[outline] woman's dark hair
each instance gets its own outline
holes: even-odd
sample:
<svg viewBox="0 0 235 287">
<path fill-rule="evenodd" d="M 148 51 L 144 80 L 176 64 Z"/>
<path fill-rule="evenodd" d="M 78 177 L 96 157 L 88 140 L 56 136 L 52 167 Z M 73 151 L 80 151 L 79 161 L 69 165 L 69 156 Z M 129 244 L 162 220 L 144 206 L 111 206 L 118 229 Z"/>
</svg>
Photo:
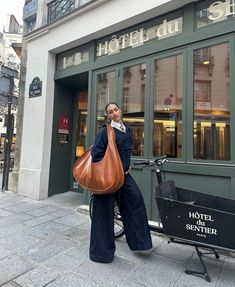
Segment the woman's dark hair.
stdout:
<svg viewBox="0 0 235 287">
<path fill-rule="evenodd" d="M 115 102 L 110 102 L 106 104 L 105 109 L 106 114 L 107 114 L 107 110 L 110 105 L 113 104 L 117 106 L 119 110 L 119 105 Z"/>
</svg>

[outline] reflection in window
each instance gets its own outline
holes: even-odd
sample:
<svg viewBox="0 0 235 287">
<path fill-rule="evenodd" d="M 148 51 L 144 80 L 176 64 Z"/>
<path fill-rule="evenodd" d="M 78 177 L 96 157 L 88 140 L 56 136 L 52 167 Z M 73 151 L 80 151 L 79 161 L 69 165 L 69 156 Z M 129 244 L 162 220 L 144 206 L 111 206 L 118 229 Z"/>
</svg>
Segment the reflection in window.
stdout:
<svg viewBox="0 0 235 287">
<path fill-rule="evenodd" d="M 195 81 L 194 86 L 194 107 L 198 105 L 203 102 L 204 104 L 207 103 L 210 107 L 211 101 L 211 82 L 209 81 Z"/>
<path fill-rule="evenodd" d="M 87 134 L 87 127 L 86 123 L 87 119 L 87 111 L 88 95 L 87 91 L 84 91 L 79 93 L 77 105 L 78 113 L 77 128 L 76 145 L 76 149 L 75 153 L 76 157 L 81 157 L 83 154 L 85 150 L 85 141 Z"/>
<path fill-rule="evenodd" d="M 230 160 L 230 104 L 229 97 L 230 93 L 229 62 L 229 54 L 228 43 L 208 47 L 211 56 L 206 61 L 198 61 L 198 50 L 194 50 L 194 159 L 220 160 Z"/>
<path fill-rule="evenodd" d="M 96 132 L 100 129 L 105 122 L 106 118 L 105 112 L 104 109 L 107 103 L 111 101 L 115 101 L 116 95 L 116 71 L 110 71 L 110 72 L 98 74 L 97 77 L 96 93 L 97 99 L 97 114 L 96 112 L 97 117 L 96 128 Z"/>
<path fill-rule="evenodd" d="M 183 60 L 182 55 L 176 55 L 167 58 L 156 60 L 154 64 L 154 120 L 153 143 L 153 156 L 160 156 L 165 154 L 169 157 L 180 158 L 182 157 L 182 97 L 183 75 Z"/>
<path fill-rule="evenodd" d="M 123 118 L 124 122 L 128 123 L 132 129 L 132 156 L 144 156 L 144 118 L 145 96 L 145 90 L 146 68 L 146 63 L 141 64 L 125 68 L 124 67 L 123 74 Z"/>
</svg>

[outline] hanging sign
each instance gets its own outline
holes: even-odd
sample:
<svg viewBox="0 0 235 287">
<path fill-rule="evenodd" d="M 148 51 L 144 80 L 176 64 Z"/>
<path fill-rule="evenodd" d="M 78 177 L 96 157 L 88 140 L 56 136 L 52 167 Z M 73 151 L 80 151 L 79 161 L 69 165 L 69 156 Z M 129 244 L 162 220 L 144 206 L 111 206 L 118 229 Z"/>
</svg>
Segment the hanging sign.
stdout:
<svg viewBox="0 0 235 287">
<path fill-rule="evenodd" d="M 58 131 L 58 133 L 63 134 L 69 134 L 69 120 L 67 116 L 63 115 L 59 115 Z"/>
<path fill-rule="evenodd" d="M 29 98 L 32 98 L 41 96 L 42 92 L 42 82 L 39 77 L 35 77 L 32 81 L 29 87 Z"/>
</svg>

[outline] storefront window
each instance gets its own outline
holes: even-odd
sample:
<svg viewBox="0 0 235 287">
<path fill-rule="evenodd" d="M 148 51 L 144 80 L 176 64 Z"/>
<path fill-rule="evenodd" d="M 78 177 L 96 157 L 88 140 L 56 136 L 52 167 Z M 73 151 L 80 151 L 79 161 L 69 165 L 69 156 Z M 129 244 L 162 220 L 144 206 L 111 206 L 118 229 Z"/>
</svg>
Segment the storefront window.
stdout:
<svg viewBox="0 0 235 287">
<path fill-rule="evenodd" d="M 86 126 L 87 118 L 87 111 L 88 95 L 87 91 L 85 91 L 79 93 L 77 105 L 78 113 L 77 128 L 76 145 L 76 149 L 75 154 L 76 152 L 76 157 L 78 157 L 82 156 L 85 151 L 85 141 L 87 134 L 87 124 Z"/>
<path fill-rule="evenodd" d="M 154 64 L 154 119 L 153 142 L 153 156 L 160 156 L 165 154 L 169 157 L 178 158 L 182 158 L 182 98 L 183 76 L 183 58 L 181 54 L 162 59 L 156 60 Z"/>
<path fill-rule="evenodd" d="M 136 65 L 124 68 L 123 73 L 123 116 L 124 122 L 126 122 L 131 126 L 132 130 L 132 156 L 144 156 L 144 119 L 145 99 L 146 63 Z"/>
<path fill-rule="evenodd" d="M 104 109 L 106 104 L 111 101 L 115 101 L 116 97 L 116 71 L 110 71 L 110 72 L 98 74 L 97 77 L 96 94 L 97 92 L 97 114 L 96 112 L 97 117 L 96 126 L 96 130 L 97 132 L 106 121 L 106 115 Z"/>
<path fill-rule="evenodd" d="M 230 160 L 230 99 L 230 90 L 229 55 L 229 48 L 227 43 L 212 46 L 194 51 L 194 159 L 219 160 Z"/>
</svg>

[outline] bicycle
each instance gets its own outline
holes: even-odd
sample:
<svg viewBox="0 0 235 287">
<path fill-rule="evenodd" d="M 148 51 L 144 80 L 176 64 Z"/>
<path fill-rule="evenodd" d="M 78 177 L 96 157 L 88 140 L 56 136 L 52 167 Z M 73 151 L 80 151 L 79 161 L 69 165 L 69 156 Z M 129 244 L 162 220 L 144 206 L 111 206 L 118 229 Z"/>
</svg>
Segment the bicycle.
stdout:
<svg viewBox="0 0 235 287">
<path fill-rule="evenodd" d="M 221 245 L 227 245 L 223 242 L 218 246 L 209 240 L 208 243 L 198 239 L 195 235 L 189 232 L 187 235 L 183 229 L 188 226 L 187 221 L 189 216 L 193 217 L 201 215 L 212 221 L 215 226 L 213 231 L 219 228 L 218 223 L 212 219 L 214 215 L 208 215 L 212 207 L 214 213 L 218 205 L 218 201 L 224 203 L 222 210 L 218 210 L 219 215 L 224 214 L 224 216 L 230 216 L 231 210 L 235 210 L 235 202 L 228 199 L 221 198 L 210 195 L 207 195 L 187 189 L 180 188 L 174 185 L 174 181 L 165 181 L 162 177 L 163 165 L 168 162 L 166 155 L 157 158 L 153 161 L 147 160 L 139 162 L 134 162 L 134 165 L 144 165 L 144 167 L 155 167 L 155 172 L 158 184 L 156 188 L 156 193 L 155 197 L 159 210 L 162 223 L 160 223 L 149 221 L 149 227 L 151 231 L 162 234 L 168 238 L 168 243 L 182 244 L 191 246 L 195 248 L 197 254 L 203 271 L 197 271 L 189 269 L 184 270 L 186 274 L 203 277 L 210 283 L 211 280 L 202 257 L 205 254 L 213 254 L 217 260 L 221 257 L 219 255 L 215 249 L 227 250 L 235 252 L 230 245 L 234 246 L 235 244 L 228 242 L 229 248 Z M 125 233 L 121 216 L 116 206 L 115 205 L 114 220 L 114 228 L 115 238 L 121 238 Z M 91 196 L 90 207 L 90 216 L 91 214 L 93 201 Z M 212 202 L 210 206 L 208 208 L 208 202 Z M 199 248 L 206 251 L 201 252 Z M 229 233 L 229 229 L 224 231 L 227 231 L 225 232 Z M 176 194 L 178 198 L 174 198 Z"/>
<path fill-rule="evenodd" d="M 144 165 L 144 167 L 142 168 L 149 167 L 155 167 L 155 173 L 159 184 L 163 182 L 162 175 L 162 173 L 163 165 L 168 162 L 167 157 L 168 156 L 164 155 L 155 159 L 154 161 L 147 160 L 138 162 L 134 162 L 134 165 Z M 115 201 L 114 214 L 114 234 L 116 239 L 122 237 L 125 233 L 124 227 L 123 225 L 122 218 L 118 209 L 118 205 Z M 151 221 L 149 221 L 149 226 L 150 230 L 159 233 L 164 233 L 163 229 L 162 224 L 157 222 Z M 90 219 L 92 215 L 93 198 L 93 194 L 91 194 L 90 199 L 89 207 Z"/>
<path fill-rule="evenodd" d="M 116 202 L 115 200 L 114 215 L 114 232 L 115 238 L 119 238 L 123 236 L 125 233 L 122 219 Z M 89 208 L 89 212 L 90 218 L 92 218 L 93 202 L 93 195 L 91 192 L 90 197 Z"/>
</svg>

